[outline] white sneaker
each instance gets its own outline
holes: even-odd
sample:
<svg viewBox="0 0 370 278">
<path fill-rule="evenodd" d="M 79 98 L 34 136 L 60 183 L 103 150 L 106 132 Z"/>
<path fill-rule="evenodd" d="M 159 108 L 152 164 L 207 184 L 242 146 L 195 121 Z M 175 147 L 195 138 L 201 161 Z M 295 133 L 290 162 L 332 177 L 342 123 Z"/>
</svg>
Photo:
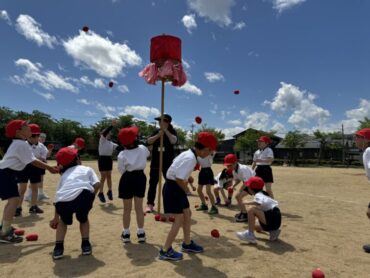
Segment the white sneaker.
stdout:
<svg viewBox="0 0 370 278">
<path fill-rule="evenodd" d="M 49 199 L 49 196 L 44 193 L 40 194 L 38 194 L 38 201 L 43 201 L 41 200 Z"/>
<path fill-rule="evenodd" d="M 247 241 L 252 244 L 257 244 L 256 239 L 256 238 L 253 232 L 250 232 L 247 230 L 243 232 L 237 232 L 236 235 L 237 235 L 239 239 L 246 241 Z"/>
<path fill-rule="evenodd" d="M 279 230 L 274 230 L 269 232 L 270 236 L 269 240 L 271 241 L 275 241 L 277 240 L 279 236 L 281 231 L 278 229 Z"/>
</svg>

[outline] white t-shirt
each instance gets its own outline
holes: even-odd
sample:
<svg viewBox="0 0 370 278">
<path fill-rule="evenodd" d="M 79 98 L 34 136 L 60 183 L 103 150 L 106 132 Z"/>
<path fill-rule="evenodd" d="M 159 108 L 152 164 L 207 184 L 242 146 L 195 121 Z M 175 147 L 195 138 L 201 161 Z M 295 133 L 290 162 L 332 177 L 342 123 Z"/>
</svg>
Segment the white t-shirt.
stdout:
<svg viewBox="0 0 370 278">
<path fill-rule="evenodd" d="M 0 169 L 4 169 L 8 168 L 16 171 L 20 171 L 24 169 L 26 165 L 36 160 L 36 158 L 32 152 L 32 151 L 31 147 L 27 141 L 19 139 L 13 139 L 13 140 L 3 158 L 0 162 Z"/>
<path fill-rule="evenodd" d="M 99 145 L 98 149 L 100 157 L 101 156 L 112 156 L 113 151 L 117 148 L 118 144 L 114 143 L 106 138 L 105 136 L 101 135 L 99 141 Z"/>
<path fill-rule="evenodd" d="M 137 148 L 131 149 L 126 149 L 120 152 L 117 158 L 119 172 L 122 174 L 127 171 L 144 170 L 146 166 L 147 162 L 147 158 L 150 154 L 149 150 L 143 145 L 139 145 Z"/>
<path fill-rule="evenodd" d="M 278 206 L 278 202 L 270 197 L 265 195 L 261 192 L 258 192 L 254 197 L 254 202 L 258 203 L 263 211 L 267 211 L 272 209 Z"/>
<path fill-rule="evenodd" d="M 44 161 L 48 160 L 47 159 L 48 152 L 49 152 L 47 148 L 43 143 L 39 142 L 38 145 L 38 146 L 41 150 L 40 152 L 41 156 L 41 160 Z"/>
<path fill-rule="evenodd" d="M 370 147 L 366 148 L 366 149 L 363 154 L 363 162 L 364 168 L 366 172 L 366 175 L 369 181 L 370 181 Z"/>
<path fill-rule="evenodd" d="M 183 152 L 178 155 L 173 161 L 171 165 L 167 171 L 166 177 L 171 180 L 176 181 L 176 179 L 187 180 L 191 174 L 195 167 L 197 162 L 196 156 L 191 149 L 188 150 Z"/>
<path fill-rule="evenodd" d="M 38 144 L 34 144 L 30 145 L 33 153 L 36 158 L 40 160 L 45 161 L 46 159 L 47 154 L 47 150 L 46 147 L 41 143 L 36 143 Z M 45 149 L 46 149 L 46 153 L 45 154 Z"/>
<path fill-rule="evenodd" d="M 238 166 L 237 171 L 233 170 L 233 178 L 234 180 L 238 180 L 243 182 L 247 181 L 250 177 L 255 176 L 255 171 L 252 170 L 249 166 L 243 165 L 238 163 Z"/>
<path fill-rule="evenodd" d="M 258 149 L 254 154 L 253 159 L 254 163 L 257 159 L 265 159 L 263 160 L 270 158 L 274 159 L 274 155 L 272 149 L 268 147 L 267 147 L 263 149 L 264 150 Z M 272 163 L 262 162 L 256 162 L 256 165 L 269 165 Z"/>
<path fill-rule="evenodd" d="M 210 168 L 212 166 L 214 155 L 210 155 L 204 158 L 198 157 L 197 156 L 197 160 L 200 165 L 201 168 Z"/>
<path fill-rule="evenodd" d="M 96 174 L 92 168 L 86 166 L 78 165 L 68 169 L 68 170 L 63 173 L 59 182 L 55 196 L 55 202 L 66 202 L 71 201 L 78 197 L 84 189 L 88 190 L 93 193 L 95 188 L 92 186 L 99 182 L 99 180 Z"/>
<path fill-rule="evenodd" d="M 215 188 L 223 188 L 225 184 L 226 184 L 232 181 L 234 179 L 231 177 L 220 179 L 220 177 L 222 173 L 221 171 L 219 174 L 218 172 L 218 175 L 214 177 L 214 178 L 216 182 L 214 185 Z"/>
</svg>

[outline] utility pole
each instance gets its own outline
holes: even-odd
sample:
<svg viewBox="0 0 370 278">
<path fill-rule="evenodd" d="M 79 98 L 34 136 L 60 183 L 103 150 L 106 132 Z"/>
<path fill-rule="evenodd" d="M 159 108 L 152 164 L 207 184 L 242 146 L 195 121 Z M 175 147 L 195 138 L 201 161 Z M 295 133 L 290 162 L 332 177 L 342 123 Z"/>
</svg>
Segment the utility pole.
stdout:
<svg viewBox="0 0 370 278">
<path fill-rule="evenodd" d="M 344 165 L 345 159 L 345 150 L 344 135 L 344 126 L 342 122 L 342 162 Z"/>
<path fill-rule="evenodd" d="M 191 128 L 191 132 L 192 140 L 194 143 L 194 130 L 195 124 L 192 123 L 190 126 Z"/>
</svg>

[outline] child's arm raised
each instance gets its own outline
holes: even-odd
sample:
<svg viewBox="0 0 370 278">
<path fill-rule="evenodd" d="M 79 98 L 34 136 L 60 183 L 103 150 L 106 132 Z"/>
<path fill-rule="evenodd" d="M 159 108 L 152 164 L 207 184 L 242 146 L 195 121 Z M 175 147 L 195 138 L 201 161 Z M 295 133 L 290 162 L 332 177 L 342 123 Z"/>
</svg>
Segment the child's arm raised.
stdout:
<svg viewBox="0 0 370 278">
<path fill-rule="evenodd" d="M 38 159 L 34 160 L 30 163 L 34 166 L 42 169 L 45 169 L 54 174 L 59 172 L 59 169 L 56 167 L 51 166 L 45 163 Z"/>
</svg>

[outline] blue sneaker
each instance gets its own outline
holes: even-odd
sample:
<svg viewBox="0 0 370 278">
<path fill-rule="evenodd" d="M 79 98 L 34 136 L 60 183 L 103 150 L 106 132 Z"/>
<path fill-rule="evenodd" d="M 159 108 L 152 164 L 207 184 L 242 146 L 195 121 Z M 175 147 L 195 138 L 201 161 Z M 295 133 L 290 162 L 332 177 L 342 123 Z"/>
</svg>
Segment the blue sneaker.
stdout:
<svg viewBox="0 0 370 278">
<path fill-rule="evenodd" d="M 200 253 L 204 251 L 204 248 L 201 246 L 197 244 L 192 240 L 191 239 L 191 243 L 187 245 L 188 244 L 182 243 L 182 250 L 183 252 L 187 252 Z"/>
<path fill-rule="evenodd" d="M 177 252 L 171 247 L 166 251 L 168 252 L 164 252 L 162 248 L 159 252 L 159 259 L 161 260 L 165 260 L 178 261 L 183 259 L 183 254 L 179 252 Z"/>
</svg>

